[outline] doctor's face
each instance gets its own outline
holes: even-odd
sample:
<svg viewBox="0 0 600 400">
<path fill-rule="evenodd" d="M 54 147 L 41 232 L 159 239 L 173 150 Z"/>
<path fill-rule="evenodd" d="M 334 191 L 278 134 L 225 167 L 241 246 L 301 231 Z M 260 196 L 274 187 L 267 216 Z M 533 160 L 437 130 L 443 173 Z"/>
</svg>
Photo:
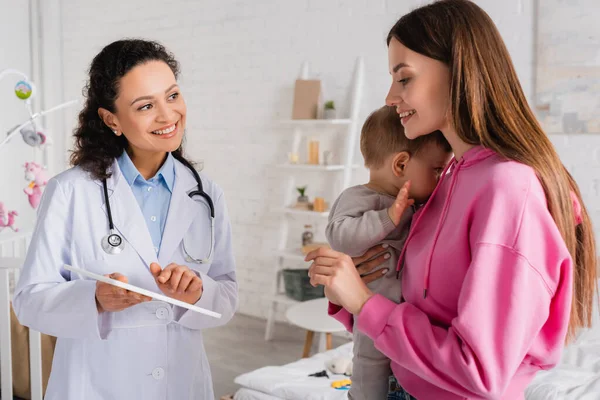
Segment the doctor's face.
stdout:
<svg viewBox="0 0 600 400">
<path fill-rule="evenodd" d="M 124 134 L 134 154 L 162 153 L 175 151 L 181 144 L 184 132 L 186 120 L 186 106 L 175 77 L 168 65 L 161 61 L 150 61 L 133 68 L 119 80 L 118 96 L 115 102 L 115 121 L 118 126 L 117 134 Z"/>
</svg>

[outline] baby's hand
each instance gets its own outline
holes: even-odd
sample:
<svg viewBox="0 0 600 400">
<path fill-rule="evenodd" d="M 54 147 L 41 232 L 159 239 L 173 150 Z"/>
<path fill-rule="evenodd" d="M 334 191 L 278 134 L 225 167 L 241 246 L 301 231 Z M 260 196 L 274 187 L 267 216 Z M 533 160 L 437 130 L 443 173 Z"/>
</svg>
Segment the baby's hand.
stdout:
<svg viewBox="0 0 600 400">
<path fill-rule="evenodd" d="M 388 210 L 388 214 L 391 219 L 396 226 L 399 225 L 402 216 L 406 209 L 414 203 L 414 200 L 408 198 L 408 193 L 410 186 L 410 181 L 407 181 L 403 186 L 399 192 L 396 199 L 393 204 Z"/>
</svg>

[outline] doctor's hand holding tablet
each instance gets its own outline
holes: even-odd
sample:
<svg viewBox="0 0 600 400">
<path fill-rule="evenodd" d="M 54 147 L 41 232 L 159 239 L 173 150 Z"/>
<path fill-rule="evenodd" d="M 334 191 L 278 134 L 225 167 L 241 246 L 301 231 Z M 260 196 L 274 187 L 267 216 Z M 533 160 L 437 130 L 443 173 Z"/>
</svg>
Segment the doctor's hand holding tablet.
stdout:
<svg viewBox="0 0 600 400">
<path fill-rule="evenodd" d="M 158 263 L 151 263 L 150 270 L 155 279 L 160 290 L 166 295 L 174 299 L 193 305 L 201 298 L 203 289 L 201 278 L 197 275 L 188 267 L 172 263 L 162 269 Z M 96 286 L 96 300 L 98 312 L 117 312 L 146 301 L 152 300 L 151 297 L 121 288 L 108 283 L 97 281 Z M 127 277 L 119 273 L 113 273 L 105 276 L 124 283 L 128 283 Z"/>
<path fill-rule="evenodd" d="M 127 290 L 105 282 L 97 281 L 96 284 L 96 292 L 95 296 L 96 300 L 96 305 L 99 313 L 106 312 L 118 312 L 143 302 L 152 300 L 151 297 L 145 296 L 135 292 Z M 125 283 L 129 283 L 127 277 L 119 273 L 111 273 L 103 276 Z"/>
</svg>

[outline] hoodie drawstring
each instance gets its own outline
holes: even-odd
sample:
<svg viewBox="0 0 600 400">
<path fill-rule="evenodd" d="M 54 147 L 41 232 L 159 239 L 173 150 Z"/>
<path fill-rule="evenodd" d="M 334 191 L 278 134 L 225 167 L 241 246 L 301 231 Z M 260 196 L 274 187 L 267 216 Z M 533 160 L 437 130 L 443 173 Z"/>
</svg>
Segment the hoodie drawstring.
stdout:
<svg viewBox="0 0 600 400">
<path fill-rule="evenodd" d="M 450 202 L 453 192 L 454 187 L 456 183 L 459 169 L 465 158 L 462 158 L 456 165 L 453 171 L 453 174 L 449 189 L 448 194 L 445 201 L 443 209 L 435 231 L 432 245 L 429 252 L 426 267 L 424 278 L 424 282 L 423 295 L 426 299 L 429 283 L 430 271 L 431 267 L 431 263 L 435 246 L 440 234 L 443 225 L 448 212 Z"/>
</svg>

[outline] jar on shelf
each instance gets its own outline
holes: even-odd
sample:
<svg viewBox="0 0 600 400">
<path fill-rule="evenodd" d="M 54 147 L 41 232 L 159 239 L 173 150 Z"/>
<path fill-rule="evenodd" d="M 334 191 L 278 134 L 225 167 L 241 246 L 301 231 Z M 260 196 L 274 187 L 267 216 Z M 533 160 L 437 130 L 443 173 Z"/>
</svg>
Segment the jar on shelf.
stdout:
<svg viewBox="0 0 600 400">
<path fill-rule="evenodd" d="M 302 235 L 302 246 L 306 246 L 313 243 L 314 233 L 313 235 L 312 226 L 310 225 L 306 225 L 304 226 L 305 230 Z"/>
</svg>

